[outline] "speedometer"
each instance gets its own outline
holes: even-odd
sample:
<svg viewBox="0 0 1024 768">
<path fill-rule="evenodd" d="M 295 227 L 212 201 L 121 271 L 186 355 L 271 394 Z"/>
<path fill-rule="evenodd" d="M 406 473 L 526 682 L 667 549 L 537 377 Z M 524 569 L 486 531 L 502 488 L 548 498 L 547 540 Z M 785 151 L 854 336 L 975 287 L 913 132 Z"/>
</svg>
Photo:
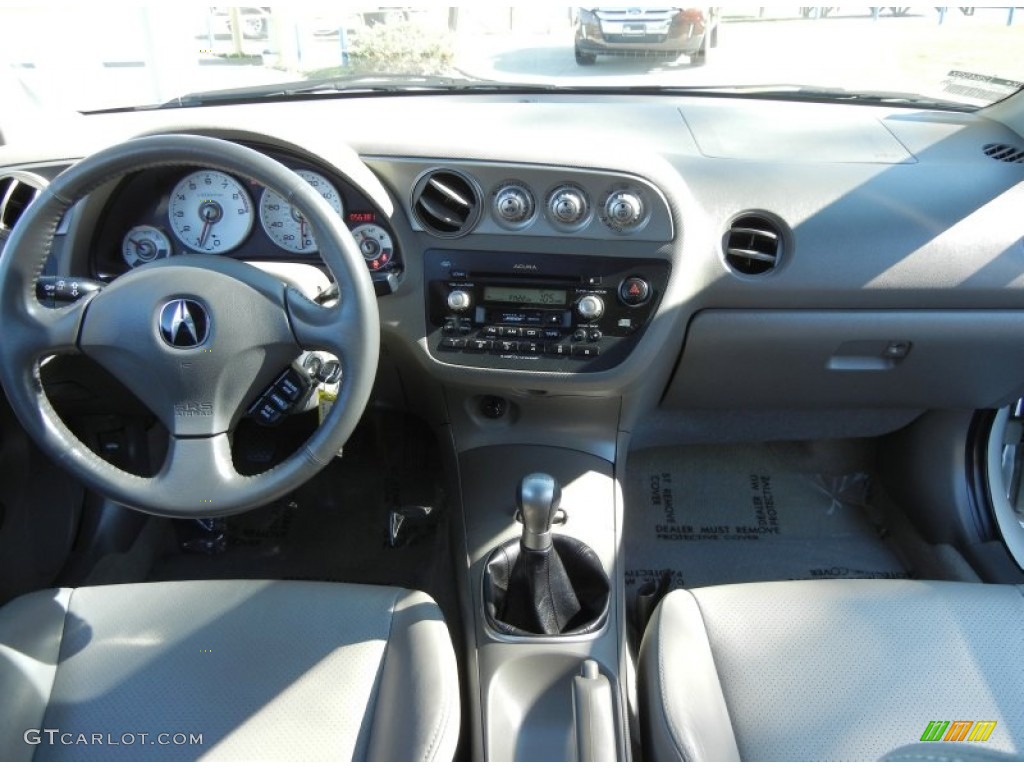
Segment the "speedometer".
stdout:
<svg viewBox="0 0 1024 768">
<path fill-rule="evenodd" d="M 254 220 L 251 197 L 240 183 L 230 175 L 214 170 L 202 170 L 190 174 L 181 180 L 172 191 L 168 213 L 171 227 L 175 235 L 188 247 L 197 252 L 218 254 L 232 250 L 242 243 L 251 230 Z"/>
<path fill-rule="evenodd" d="M 293 253 L 309 253 L 317 250 L 317 245 L 306 218 L 300 211 L 286 202 L 282 196 L 267 188 L 262 194 L 260 206 L 260 219 L 265 232 L 276 244 Z M 337 189 L 321 174 L 306 170 L 299 170 L 295 172 L 306 181 L 327 201 L 340 217 L 344 216 L 342 201 Z"/>
</svg>

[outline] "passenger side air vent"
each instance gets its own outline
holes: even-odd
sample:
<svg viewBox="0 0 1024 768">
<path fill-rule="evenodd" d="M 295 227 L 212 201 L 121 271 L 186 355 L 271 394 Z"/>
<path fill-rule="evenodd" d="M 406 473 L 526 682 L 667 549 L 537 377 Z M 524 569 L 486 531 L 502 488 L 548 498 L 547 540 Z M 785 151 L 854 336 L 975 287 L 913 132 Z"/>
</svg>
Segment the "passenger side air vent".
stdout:
<svg viewBox="0 0 1024 768">
<path fill-rule="evenodd" d="M 1012 163 L 1024 163 L 1024 149 L 1019 148 L 1011 145 L 990 143 L 983 146 L 983 152 L 988 156 L 996 160 Z"/>
<path fill-rule="evenodd" d="M 744 275 L 760 275 L 768 273 L 776 268 L 783 255 L 785 243 L 781 225 L 762 215 L 744 215 L 734 221 L 725 236 L 723 246 L 726 262 L 734 271 Z"/>
<path fill-rule="evenodd" d="M 18 178 L 9 176 L 0 178 L 0 232 L 6 233 L 13 229 L 20 217 L 40 192 L 39 188 Z"/>
<path fill-rule="evenodd" d="M 481 214 L 479 193 L 475 184 L 463 174 L 449 170 L 435 170 L 424 175 L 415 186 L 412 199 L 414 214 L 419 223 L 428 231 L 440 237 L 453 238 L 468 234 L 476 224 Z"/>
</svg>

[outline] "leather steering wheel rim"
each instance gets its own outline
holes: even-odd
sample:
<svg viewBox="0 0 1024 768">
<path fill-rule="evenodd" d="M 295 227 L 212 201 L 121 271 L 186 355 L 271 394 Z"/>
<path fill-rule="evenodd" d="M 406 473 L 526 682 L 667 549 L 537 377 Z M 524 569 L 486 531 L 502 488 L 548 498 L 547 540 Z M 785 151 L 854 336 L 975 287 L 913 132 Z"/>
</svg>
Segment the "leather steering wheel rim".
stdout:
<svg viewBox="0 0 1024 768">
<path fill-rule="evenodd" d="M 52 459 L 97 492 L 126 506 L 153 514 L 177 517 L 213 517 L 245 511 L 287 494 L 325 467 L 349 438 L 367 404 L 375 377 L 379 347 L 379 321 L 374 290 L 359 249 L 342 221 L 316 191 L 284 165 L 252 149 L 220 139 L 192 135 L 170 134 L 133 139 L 88 157 L 57 176 L 23 215 L 0 258 L 0 326 L 7 332 L 0 353 L 0 379 L 12 408 L 27 432 Z M 323 307 L 254 267 L 224 256 L 180 256 L 136 268 L 99 292 L 61 309 L 44 308 L 35 298 L 35 288 L 62 218 L 74 204 L 105 183 L 140 170 L 172 166 L 213 169 L 250 179 L 281 194 L 285 201 L 303 212 L 318 243 L 320 256 L 339 287 L 338 303 Z M 40 376 L 41 360 L 56 353 L 87 354 L 109 370 L 153 410 L 169 430 L 171 442 L 163 468 L 151 478 L 119 470 L 94 453 L 66 427 L 45 395 Z M 254 392 L 260 393 L 301 350 L 322 350 L 338 355 L 344 371 L 336 402 L 318 429 L 296 453 L 268 471 L 254 476 L 239 476 L 231 461 L 230 435 Z M 181 298 L 196 301 L 209 313 L 209 345 L 190 349 L 174 348 L 159 336 L 160 308 Z"/>
</svg>

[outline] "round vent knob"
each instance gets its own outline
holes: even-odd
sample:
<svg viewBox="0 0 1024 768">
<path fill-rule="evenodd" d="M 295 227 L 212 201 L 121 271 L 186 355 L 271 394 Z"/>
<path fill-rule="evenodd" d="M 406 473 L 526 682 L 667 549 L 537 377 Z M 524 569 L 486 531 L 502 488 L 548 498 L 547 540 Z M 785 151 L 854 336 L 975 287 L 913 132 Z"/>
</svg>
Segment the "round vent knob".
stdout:
<svg viewBox="0 0 1024 768">
<path fill-rule="evenodd" d="M 635 227 L 642 221 L 645 212 L 643 202 L 638 195 L 630 191 L 618 191 L 609 196 L 605 203 L 604 210 L 604 216 L 607 224 L 617 230 L 623 230 Z"/>
<path fill-rule="evenodd" d="M 589 206 L 586 195 L 583 191 L 577 187 L 567 185 L 559 188 L 552 192 L 548 202 L 548 210 L 551 217 L 556 223 L 566 227 L 575 227 L 581 225 L 586 219 L 589 213 Z"/>
<path fill-rule="evenodd" d="M 494 196 L 493 203 L 493 211 L 496 218 L 502 224 L 513 227 L 521 225 L 529 220 L 533 215 L 535 208 L 533 197 L 524 186 L 517 184 L 508 184 L 498 189 Z"/>
<path fill-rule="evenodd" d="M 593 295 L 584 295 L 577 303 L 577 312 L 582 319 L 589 321 L 599 319 L 604 313 L 604 302 L 599 296 Z"/>
</svg>

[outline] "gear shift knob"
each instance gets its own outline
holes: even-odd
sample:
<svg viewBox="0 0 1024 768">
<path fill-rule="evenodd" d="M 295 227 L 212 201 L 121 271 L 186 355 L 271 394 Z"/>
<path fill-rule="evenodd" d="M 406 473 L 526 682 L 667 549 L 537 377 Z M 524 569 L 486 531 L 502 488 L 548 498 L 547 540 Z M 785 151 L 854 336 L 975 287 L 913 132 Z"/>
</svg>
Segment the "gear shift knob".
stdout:
<svg viewBox="0 0 1024 768">
<path fill-rule="evenodd" d="M 561 489 L 557 481 L 550 475 L 543 473 L 532 473 L 523 478 L 517 490 L 517 503 L 522 515 L 523 527 L 521 545 L 524 550 L 546 550 L 551 547 L 552 541 L 550 530 L 553 520 L 561 501 Z"/>
</svg>

